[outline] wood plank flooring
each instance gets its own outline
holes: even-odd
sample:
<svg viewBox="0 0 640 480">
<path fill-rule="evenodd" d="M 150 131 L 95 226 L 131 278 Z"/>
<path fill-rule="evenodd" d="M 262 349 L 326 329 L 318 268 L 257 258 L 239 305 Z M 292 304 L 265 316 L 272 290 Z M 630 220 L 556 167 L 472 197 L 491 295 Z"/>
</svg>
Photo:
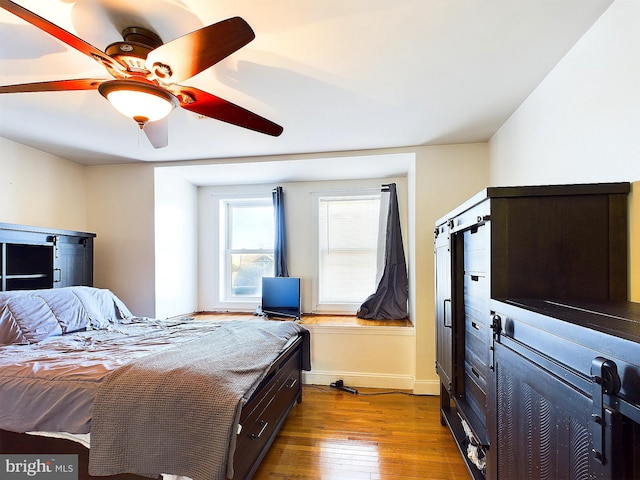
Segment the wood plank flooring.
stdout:
<svg viewBox="0 0 640 480">
<path fill-rule="evenodd" d="M 295 406 L 256 474 L 254 480 L 338 480 L 379 479 L 398 480 L 416 479 L 453 480 L 470 478 L 461 456 L 447 428 L 440 425 L 439 400 L 437 396 L 413 396 L 398 394 L 366 395 L 383 391 L 372 389 L 359 389 L 359 394 L 355 395 L 320 386 L 303 386 L 303 402 Z"/>
</svg>

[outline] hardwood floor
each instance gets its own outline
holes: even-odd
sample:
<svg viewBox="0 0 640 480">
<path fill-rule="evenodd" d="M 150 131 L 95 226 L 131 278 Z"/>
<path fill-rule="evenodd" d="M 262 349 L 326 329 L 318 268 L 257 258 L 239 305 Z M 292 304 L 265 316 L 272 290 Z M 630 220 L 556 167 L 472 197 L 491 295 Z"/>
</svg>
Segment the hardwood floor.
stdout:
<svg viewBox="0 0 640 480">
<path fill-rule="evenodd" d="M 439 416 L 439 399 L 435 396 L 412 396 L 400 394 L 366 395 L 383 391 L 372 389 L 359 389 L 359 394 L 355 395 L 320 386 L 304 386 L 302 403 L 295 406 L 256 474 L 253 480 L 303 480 L 312 479 L 333 480 L 384 479 L 394 480 L 407 479 L 428 479 L 441 480 L 468 479 L 469 475 L 458 450 L 447 428 L 440 425 Z"/>
<path fill-rule="evenodd" d="M 378 394 L 384 390 L 360 388 L 358 396 L 322 386 L 306 385 L 303 389 L 303 402 L 295 406 L 255 475 L 253 480 L 418 480 L 465 480 L 470 478 L 467 469 L 448 429 L 440 424 L 438 396 L 413 396 L 402 394 Z M 350 326 L 413 326 L 409 320 L 391 321 L 374 321 L 358 319 L 355 315 L 303 315 L 301 323 L 309 325 Z M 198 319 L 230 320 L 240 318 L 251 318 L 251 314 L 226 312 L 199 312 L 191 315 Z"/>
</svg>

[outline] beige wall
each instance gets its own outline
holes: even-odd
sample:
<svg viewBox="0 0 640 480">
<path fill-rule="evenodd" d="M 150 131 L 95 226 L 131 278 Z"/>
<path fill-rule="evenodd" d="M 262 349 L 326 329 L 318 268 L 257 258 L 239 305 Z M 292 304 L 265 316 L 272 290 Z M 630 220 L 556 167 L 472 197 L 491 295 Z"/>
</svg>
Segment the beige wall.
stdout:
<svg viewBox="0 0 640 480">
<path fill-rule="evenodd" d="M 95 241 L 94 282 L 96 286 L 113 290 L 129 307 L 134 314 L 145 316 L 153 316 L 155 309 L 154 189 L 154 171 L 151 165 L 143 164 L 86 167 L 87 193 L 88 228 L 98 234 Z"/>
<path fill-rule="evenodd" d="M 86 186 L 86 171 L 84 167 L 75 163 L 5 139 L 0 137 L 0 222 L 83 231 L 87 231 Z"/>
<path fill-rule="evenodd" d="M 636 302 L 640 302 L 640 181 L 632 183 L 632 191 L 630 196 L 629 223 L 629 300 Z"/>
<path fill-rule="evenodd" d="M 415 292 L 412 292 L 411 301 L 415 302 L 416 353 L 415 392 L 437 394 L 439 385 L 434 366 L 435 358 L 434 285 L 433 233 L 436 220 L 485 187 L 488 181 L 489 159 L 487 144 L 470 144 L 464 145 L 429 147 L 422 147 L 416 150 L 415 181 L 415 200 L 409 204 L 415 208 L 413 226 L 413 241 L 415 246 L 413 271 L 409 272 Z"/>
<path fill-rule="evenodd" d="M 436 394 L 438 390 L 438 381 L 421 380 L 417 382 L 414 375 L 416 358 L 415 339 L 415 329 L 405 327 L 355 327 L 315 325 L 308 325 L 311 335 L 311 355 L 312 371 L 304 373 L 304 383 L 326 385 L 338 379 L 343 379 L 346 384 L 358 387 L 365 386 L 370 387 L 415 390 L 419 387 L 426 393 Z"/>
</svg>

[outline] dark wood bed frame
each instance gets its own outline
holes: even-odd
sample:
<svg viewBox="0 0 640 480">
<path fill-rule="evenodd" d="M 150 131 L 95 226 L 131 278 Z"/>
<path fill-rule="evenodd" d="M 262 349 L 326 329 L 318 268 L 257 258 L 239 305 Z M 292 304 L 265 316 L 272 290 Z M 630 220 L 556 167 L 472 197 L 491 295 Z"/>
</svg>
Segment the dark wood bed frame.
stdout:
<svg viewBox="0 0 640 480">
<path fill-rule="evenodd" d="M 7 271 L 0 269 L 0 290 L 51 288 L 56 286 L 93 285 L 93 233 L 88 233 L 0 223 L 0 255 L 0 263 Z M 238 435 L 234 458 L 234 479 L 247 479 L 252 477 L 276 436 L 290 410 L 302 400 L 302 386 L 301 370 L 309 363 L 308 350 L 303 348 L 303 336 L 301 336 L 274 361 L 266 376 L 242 410 L 240 423 L 243 429 Z M 88 464 L 89 450 L 75 441 L 37 436 L 0 430 L 0 454 L 78 454 L 79 480 L 102 479 L 121 480 L 146 478 L 129 474 L 104 477 L 93 477 L 88 474 Z M 15 272 L 7 268 L 9 264 L 16 268 Z"/>
<path fill-rule="evenodd" d="M 253 476 L 284 422 L 288 414 L 295 404 L 302 402 L 302 395 L 303 337 L 299 337 L 293 344 L 278 356 L 271 366 L 266 376 L 242 410 L 240 422 L 242 429 L 238 436 L 234 457 L 234 480 L 249 479 Z M 78 480 L 139 480 L 146 478 L 131 474 L 123 474 L 111 476 L 96 477 L 88 475 L 89 449 L 78 443 L 70 440 L 37 436 L 0 430 L 0 453 L 9 454 L 78 454 Z"/>
</svg>

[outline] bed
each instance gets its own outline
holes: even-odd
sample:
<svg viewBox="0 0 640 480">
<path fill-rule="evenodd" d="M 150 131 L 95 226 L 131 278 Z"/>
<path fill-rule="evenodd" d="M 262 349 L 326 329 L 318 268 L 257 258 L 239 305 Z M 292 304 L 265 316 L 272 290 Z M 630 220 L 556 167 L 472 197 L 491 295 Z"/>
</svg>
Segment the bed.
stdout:
<svg viewBox="0 0 640 480">
<path fill-rule="evenodd" d="M 189 318 L 162 320 L 135 317 L 118 297 L 108 290 L 89 287 L 67 287 L 58 289 L 0 292 L 0 454 L 78 454 L 79 478 L 187 478 L 199 480 L 251 478 L 292 407 L 301 401 L 301 371 L 310 369 L 309 332 L 296 323 L 252 318 L 220 322 L 194 320 Z"/>
</svg>

